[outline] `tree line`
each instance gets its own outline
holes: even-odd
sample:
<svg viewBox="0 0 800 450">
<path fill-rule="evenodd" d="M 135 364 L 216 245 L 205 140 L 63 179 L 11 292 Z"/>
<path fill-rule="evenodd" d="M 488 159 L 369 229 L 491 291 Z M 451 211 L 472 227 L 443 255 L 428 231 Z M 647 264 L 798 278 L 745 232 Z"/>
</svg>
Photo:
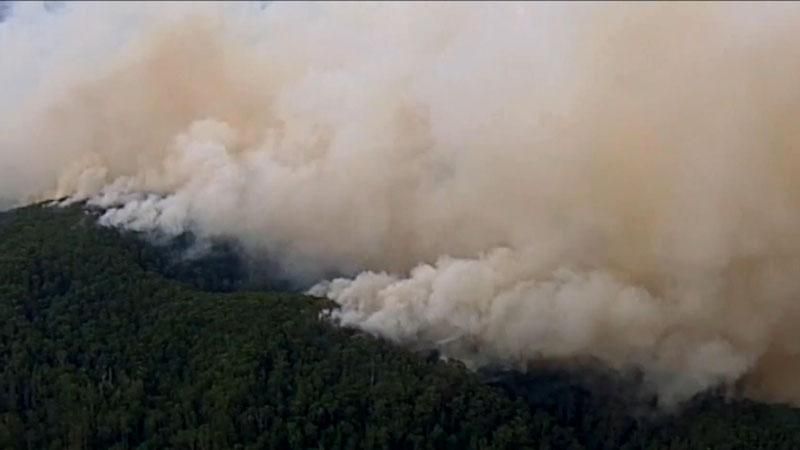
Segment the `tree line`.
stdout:
<svg viewBox="0 0 800 450">
<path fill-rule="evenodd" d="M 711 397 L 696 402 L 680 414 L 651 420 L 636 414 L 628 404 L 598 387 L 589 387 L 563 373 L 518 374 L 492 384 L 459 364 L 405 351 L 378 339 L 354 331 L 336 328 L 318 318 L 326 303 L 297 294 L 241 291 L 242 267 L 227 253 L 212 253 L 212 258 L 176 263 L 168 248 L 151 245 L 136 236 L 96 226 L 94 217 L 80 206 L 57 208 L 36 205 L 0 213 L 0 449 L 552 449 L 800 449 L 800 410 Z"/>
</svg>

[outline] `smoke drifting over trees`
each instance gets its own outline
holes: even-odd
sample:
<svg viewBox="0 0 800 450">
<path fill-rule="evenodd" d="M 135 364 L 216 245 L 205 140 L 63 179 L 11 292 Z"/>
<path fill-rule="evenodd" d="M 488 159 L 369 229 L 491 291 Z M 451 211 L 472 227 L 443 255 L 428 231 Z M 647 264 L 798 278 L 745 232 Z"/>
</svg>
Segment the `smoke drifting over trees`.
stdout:
<svg viewBox="0 0 800 450">
<path fill-rule="evenodd" d="M 67 196 L 109 208 L 102 223 L 175 235 L 185 232 L 236 239 L 249 252 L 279 260 L 287 274 L 309 283 L 336 272 L 350 277 L 317 284 L 311 291 L 337 301 L 336 319 L 407 344 L 432 347 L 473 364 L 523 365 L 542 358 L 565 360 L 591 358 L 623 371 L 638 370 L 668 404 L 710 387 L 735 384 L 747 397 L 800 403 L 800 330 L 800 177 L 800 88 L 799 6 L 795 4 L 268 4 L 133 4 L 71 4 L 51 10 L 37 4 L 14 4 L 0 28 L 0 198 L 18 202 Z"/>
</svg>

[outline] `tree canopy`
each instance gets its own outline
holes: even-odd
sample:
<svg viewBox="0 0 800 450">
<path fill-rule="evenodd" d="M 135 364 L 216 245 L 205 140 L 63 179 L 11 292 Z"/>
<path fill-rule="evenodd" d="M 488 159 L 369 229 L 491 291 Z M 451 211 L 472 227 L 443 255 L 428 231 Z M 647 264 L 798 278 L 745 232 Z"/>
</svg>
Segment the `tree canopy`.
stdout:
<svg viewBox="0 0 800 450">
<path fill-rule="evenodd" d="M 241 291 L 241 266 L 226 256 L 177 264 L 167 248 L 151 245 L 133 235 L 97 226 L 95 217 L 79 205 L 63 208 L 35 205 L 0 213 L 0 449 L 404 449 L 800 449 L 800 409 L 710 397 L 702 398 L 677 415 L 642 418 L 626 402 L 557 371 L 513 376 L 492 384 L 459 364 L 403 350 L 371 336 L 333 326 L 318 317 L 326 302 L 297 294 Z"/>
</svg>

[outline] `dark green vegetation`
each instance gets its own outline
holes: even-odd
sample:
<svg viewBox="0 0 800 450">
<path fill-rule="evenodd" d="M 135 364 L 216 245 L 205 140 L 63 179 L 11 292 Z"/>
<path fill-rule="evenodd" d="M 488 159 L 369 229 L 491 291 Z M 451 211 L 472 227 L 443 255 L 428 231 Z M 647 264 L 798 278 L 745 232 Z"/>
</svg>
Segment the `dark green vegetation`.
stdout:
<svg viewBox="0 0 800 450">
<path fill-rule="evenodd" d="M 226 257 L 177 265 L 161 250 L 139 240 L 93 225 L 94 219 L 77 207 L 57 209 L 34 206 L 0 214 L 0 449 L 183 449 L 290 448 L 583 449 L 800 449 L 800 410 L 742 402 L 726 403 L 714 398 L 701 399 L 678 416 L 646 420 L 633 418 L 629 405 L 597 389 L 590 391 L 564 374 L 545 373 L 488 385 L 459 365 L 405 352 L 373 338 L 331 326 L 317 319 L 323 302 L 299 295 L 225 292 L 237 288 L 240 267 Z"/>
</svg>

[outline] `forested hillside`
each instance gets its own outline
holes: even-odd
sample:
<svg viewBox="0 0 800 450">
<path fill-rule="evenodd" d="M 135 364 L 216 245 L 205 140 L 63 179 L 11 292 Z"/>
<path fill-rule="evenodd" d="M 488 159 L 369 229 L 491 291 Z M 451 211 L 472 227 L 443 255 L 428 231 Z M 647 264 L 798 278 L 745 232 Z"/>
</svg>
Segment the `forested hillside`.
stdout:
<svg viewBox="0 0 800 450">
<path fill-rule="evenodd" d="M 523 449 L 800 449 L 800 410 L 704 397 L 674 416 L 640 414 L 610 388 L 588 388 L 568 374 L 549 372 L 496 378 L 490 383 L 459 365 L 404 351 L 371 337 L 331 326 L 318 318 L 324 302 L 300 295 L 241 291 L 241 267 L 232 256 L 175 264 L 168 248 L 157 248 L 134 237 L 94 225 L 94 218 L 79 207 L 55 208 L 35 206 L 0 213 L 0 449 L 341 449 L 347 448 L 416 449 Z"/>
</svg>

